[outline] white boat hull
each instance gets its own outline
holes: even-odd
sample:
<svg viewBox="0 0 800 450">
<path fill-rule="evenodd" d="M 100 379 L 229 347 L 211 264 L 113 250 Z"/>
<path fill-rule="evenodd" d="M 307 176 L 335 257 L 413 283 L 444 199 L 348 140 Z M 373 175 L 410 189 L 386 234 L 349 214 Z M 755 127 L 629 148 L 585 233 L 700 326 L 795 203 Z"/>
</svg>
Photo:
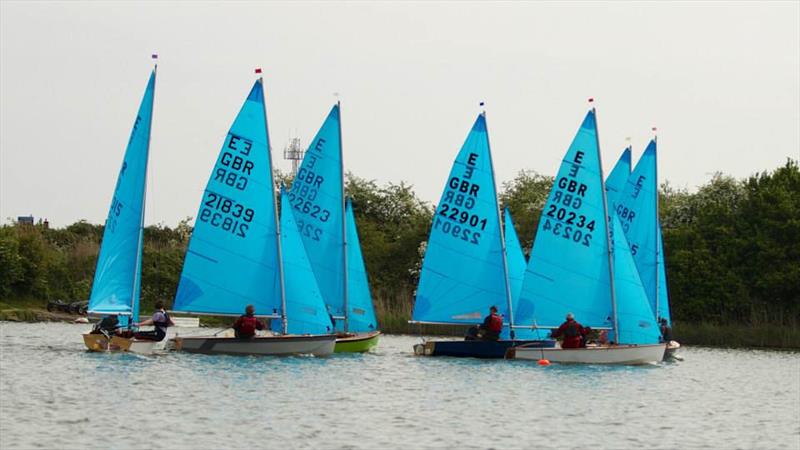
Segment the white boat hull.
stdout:
<svg viewBox="0 0 800 450">
<path fill-rule="evenodd" d="M 336 335 L 287 335 L 283 336 L 259 336 L 249 339 L 239 339 L 232 337 L 205 336 L 177 337 L 169 341 L 168 348 L 178 351 L 206 354 L 248 355 L 279 356 L 303 354 L 310 354 L 316 356 L 328 356 L 334 352 L 336 341 Z"/>
<path fill-rule="evenodd" d="M 112 336 L 110 340 L 104 334 L 92 334 L 88 333 L 83 335 L 85 345 L 89 351 L 96 352 L 130 352 L 140 354 L 152 354 L 158 350 L 163 350 L 165 345 L 164 341 L 159 342 L 147 340 L 141 340 L 133 338 L 125 338 L 117 336 Z"/>
<path fill-rule="evenodd" d="M 664 356 L 666 344 L 655 344 L 653 345 L 624 345 L 591 347 L 571 349 L 555 348 L 535 348 L 517 347 L 509 349 L 506 357 L 510 359 L 531 360 L 537 361 L 544 359 L 550 362 L 571 364 L 605 364 L 628 365 L 640 365 L 661 362 Z"/>
</svg>

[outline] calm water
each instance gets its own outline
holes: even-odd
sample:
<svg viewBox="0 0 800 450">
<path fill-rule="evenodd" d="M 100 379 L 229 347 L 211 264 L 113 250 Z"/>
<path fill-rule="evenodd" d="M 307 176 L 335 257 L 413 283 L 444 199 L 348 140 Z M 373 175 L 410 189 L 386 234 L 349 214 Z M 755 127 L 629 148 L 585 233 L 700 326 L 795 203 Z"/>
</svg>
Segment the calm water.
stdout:
<svg viewBox="0 0 800 450">
<path fill-rule="evenodd" d="M 800 448 L 800 353 L 684 348 L 685 362 L 646 367 L 539 366 L 520 362 L 414 357 L 411 348 L 420 338 L 405 336 L 385 336 L 375 352 L 365 355 L 339 355 L 328 358 L 256 358 L 171 354 L 146 357 L 127 354 L 94 354 L 85 352 L 80 335 L 87 325 L 1 323 L 0 328 L 0 448 L 233 448 L 256 447 L 285 448 L 420 448 L 425 447 L 520 448 Z"/>
</svg>

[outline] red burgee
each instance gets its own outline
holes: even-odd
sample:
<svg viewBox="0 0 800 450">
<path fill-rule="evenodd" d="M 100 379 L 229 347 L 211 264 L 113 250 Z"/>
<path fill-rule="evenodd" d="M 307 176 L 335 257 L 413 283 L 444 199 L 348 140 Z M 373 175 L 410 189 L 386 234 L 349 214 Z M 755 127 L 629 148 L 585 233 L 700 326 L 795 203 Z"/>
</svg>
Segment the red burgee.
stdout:
<svg viewBox="0 0 800 450">
<path fill-rule="evenodd" d="M 260 68 L 256 68 L 255 71 L 256 74 L 260 74 L 262 73 L 262 69 Z"/>
</svg>

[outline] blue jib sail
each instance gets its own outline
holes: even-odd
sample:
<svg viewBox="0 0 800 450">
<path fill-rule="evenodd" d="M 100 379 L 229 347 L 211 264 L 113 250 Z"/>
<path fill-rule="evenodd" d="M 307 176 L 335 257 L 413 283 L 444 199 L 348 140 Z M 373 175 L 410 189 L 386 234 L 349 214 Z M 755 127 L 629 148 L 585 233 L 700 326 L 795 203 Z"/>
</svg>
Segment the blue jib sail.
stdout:
<svg viewBox="0 0 800 450">
<path fill-rule="evenodd" d="M 133 323 L 138 321 L 141 275 L 142 238 L 147 167 L 156 74 L 154 70 L 151 74 L 134 123 L 116 185 L 105 227 L 102 243 L 97 263 L 89 304 L 89 311 L 98 314 L 110 314 L 131 315 Z"/>
<path fill-rule="evenodd" d="M 504 268 L 496 190 L 494 183 L 485 117 L 482 113 L 475 122 L 454 163 L 435 213 L 421 272 L 413 314 L 413 321 L 455 324 L 477 324 L 489 313 L 489 307 L 494 305 L 507 314 L 506 274 Z"/>
<path fill-rule="evenodd" d="M 331 110 L 323 124 L 310 144 L 295 178 L 288 196 L 306 250 L 319 286 L 331 315 L 337 317 L 344 317 L 344 246 L 343 237 L 344 204 L 341 165 L 340 112 L 338 103 Z"/>
<path fill-rule="evenodd" d="M 309 259 L 300 236 L 299 228 L 297 224 L 285 190 L 281 188 L 281 241 L 283 260 L 285 287 L 287 330 L 288 334 L 332 334 L 332 323 L 322 296 L 313 273 Z M 273 330 L 280 329 L 280 319 L 273 319 Z"/>
<path fill-rule="evenodd" d="M 614 283 L 616 294 L 618 330 L 616 330 L 616 337 L 609 338 L 623 344 L 655 344 L 659 342 L 660 332 L 636 267 L 630 248 L 622 230 L 621 224 L 617 215 L 612 212 L 614 256 Z"/>
<path fill-rule="evenodd" d="M 510 212 L 507 207 L 504 211 L 504 235 L 506 243 L 506 250 L 508 265 L 508 274 L 514 311 L 518 309 L 519 297 L 521 293 L 524 276 L 526 268 L 526 260 L 514 226 L 512 217 Z M 525 328 L 515 330 L 515 339 L 540 339 L 540 333 L 538 330 Z M 501 330 L 500 339 L 510 339 L 509 329 L 505 327 Z"/>
<path fill-rule="evenodd" d="M 532 324 L 544 328 L 556 328 L 563 322 L 568 311 L 574 313 L 576 320 L 585 326 L 598 327 L 609 327 L 613 325 L 610 291 L 608 244 L 604 203 L 604 187 L 598 145 L 595 113 L 592 109 L 586 116 L 563 160 L 548 198 L 542 212 L 526 272 L 518 308 L 515 312 L 516 325 L 523 326 Z"/>
<path fill-rule="evenodd" d="M 658 266 L 663 267 L 663 248 L 659 239 L 660 227 L 657 216 L 657 203 L 656 140 L 651 140 L 629 177 L 621 195 L 617 198 L 615 209 L 629 244 L 652 309 L 657 317 L 666 317 L 663 312 L 669 312 L 665 289 L 659 287 L 666 282 Z M 658 290 L 663 290 L 664 299 L 658 295 Z"/>
<path fill-rule="evenodd" d="M 246 305 L 254 304 L 257 315 L 279 314 L 281 302 L 277 252 L 277 234 L 275 216 L 275 200 L 262 82 L 257 79 L 225 139 L 204 192 L 187 252 L 173 308 L 185 312 L 228 314 L 242 314 Z"/>
<path fill-rule="evenodd" d="M 348 287 L 348 331 L 353 332 L 368 332 L 377 330 L 377 322 L 373 305 L 366 269 L 364 262 L 351 201 L 348 198 L 346 208 L 347 251 Z M 337 329 L 340 324 L 337 320 Z"/>
<path fill-rule="evenodd" d="M 617 198 L 623 190 L 630 174 L 631 168 L 631 148 L 627 147 L 623 152 L 613 169 L 606 179 L 605 185 L 607 194 L 608 209 L 613 209 L 613 205 L 615 204 Z"/>
</svg>

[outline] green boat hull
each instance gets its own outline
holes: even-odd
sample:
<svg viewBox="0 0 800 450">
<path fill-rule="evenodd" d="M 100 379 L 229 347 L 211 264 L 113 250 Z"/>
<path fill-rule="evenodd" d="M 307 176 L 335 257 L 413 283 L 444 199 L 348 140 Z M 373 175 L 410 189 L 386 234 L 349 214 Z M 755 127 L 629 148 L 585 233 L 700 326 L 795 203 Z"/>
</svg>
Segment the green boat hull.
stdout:
<svg viewBox="0 0 800 450">
<path fill-rule="evenodd" d="M 334 351 L 336 353 L 361 353 L 366 352 L 377 345 L 381 334 L 380 332 L 370 332 L 372 333 L 358 334 L 345 337 L 337 338 Z"/>
</svg>

